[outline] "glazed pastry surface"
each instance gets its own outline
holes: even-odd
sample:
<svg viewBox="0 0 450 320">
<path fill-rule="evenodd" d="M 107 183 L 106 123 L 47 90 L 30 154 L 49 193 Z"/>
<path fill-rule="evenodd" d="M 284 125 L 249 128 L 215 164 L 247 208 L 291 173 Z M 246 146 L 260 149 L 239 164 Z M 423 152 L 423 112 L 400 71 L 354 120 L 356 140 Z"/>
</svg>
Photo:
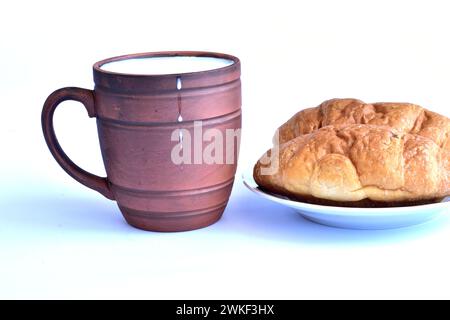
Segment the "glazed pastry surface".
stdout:
<svg viewBox="0 0 450 320">
<path fill-rule="evenodd" d="M 357 100 L 342 100 L 338 104 L 329 101 L 318 108 L 302 111 L 282 126 L 282 136 L 285 141 L 280 147 L 269 150 L 268 155 L 279 152 L 279 156 L 266 165 L 267 156 L 263 156 L 254 166 L 254 177 L 259 186 L 278 194 L 293 196 L 303 196 L 340 202 L 355 202 L 367 199 L 379 202 L 408 202 L 441 198 L 450 195 L 450 155 L 447 134 L 448 119 L 414 105 L 403 104 L 397 109 L 388 104 L 365 105 Z M 264 173 L 270 164 L 277 169 L 269 174 Z M 372 124 L 348 124 L 348 122 L 366 122 Z M 373 110 L 383 110 L 382 115 Z M 349 110 L 351 104 L 354 111 Z M 330 123 L 334 125 L 323 126 Z"/>
</svg>

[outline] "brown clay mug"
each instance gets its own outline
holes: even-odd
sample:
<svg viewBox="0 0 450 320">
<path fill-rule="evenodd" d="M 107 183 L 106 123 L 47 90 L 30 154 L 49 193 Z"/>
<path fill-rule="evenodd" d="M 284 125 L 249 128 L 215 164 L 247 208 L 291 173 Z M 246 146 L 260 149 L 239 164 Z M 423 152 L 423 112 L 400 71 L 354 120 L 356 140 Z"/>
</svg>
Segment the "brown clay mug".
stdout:
<svg viewBox="0 0 450 320">
<path fill-rule="evenodd" d="M 241 123 L 241 97 L 240 62 L 238 58 L 225 54 L 206 52 L 176 51 L 135 54 L 105 59 L 94 64 L 93 69 L 95 86 L 94 90 L 70 87 L 60 89 L 52 93 L 45 102 L 42 113 L 42 125 L 45 139 L 54 158 L 67 173 L 80 183 L 99 192 L 109 199 L 116 200 L 124 217 L 129 224 L 141 229 L 159 231 L 177 231 L 190 230 L 207 226 L 220 219 L 229 199 L 236 171 Z M 96 117 L 100 145 L 107 177 L 100 177 L 85 171 L 72 162 L 64 152 L 58 142 L 53 128 L 53 115 L 58 104 L 66 100 L 80 101 L 87 110 L 89 117 Z M 110 66 L 148 61 L 158 65 L 160 59 L 168 59 L 170 65 L 170 58 L 207 59 L 227 62 L 217 68 L 192 72 L 178 72 L 166 74 L 150 74 L 142 72 L 124 72 L 115 70 Z M 217 141 L 220 137 L 227 137 L 226 141 Z M 225 159 L 220 159 L 221 153 Z"/>
</svg>

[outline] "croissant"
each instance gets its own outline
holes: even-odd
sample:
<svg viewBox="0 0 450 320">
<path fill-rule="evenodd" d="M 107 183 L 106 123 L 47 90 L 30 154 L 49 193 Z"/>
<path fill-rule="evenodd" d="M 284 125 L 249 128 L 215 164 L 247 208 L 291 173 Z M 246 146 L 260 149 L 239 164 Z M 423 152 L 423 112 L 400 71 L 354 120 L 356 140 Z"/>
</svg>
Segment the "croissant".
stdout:
<svg viewBox="0 0 450 320">
<path fill-rule="evenodd" d="M 376 125 L 385 125 L 395 129 L 400 132 L 415 134 L 432 139 L 436 144 L 445 149 L 450 150 L 450 120 L 446 117 L 423 108 L 417 105 L 408 103 L 378 103 L 368 104 L 356 99 L 332 99 L 324 102 L 317 107 L 303 110 L 296 114 L 278 129 L 279 139 L 279 143 L 281 144 L 301 135 L 310 133 L 325 126 L 332 125 L 367 124 Z"/>
<path fill-rule="evenodd" d="M 417 128 L 418 124 L 411 124 L 408 120 L 403 123 L 399 120 L 397 124 L 405 129 L 399 130 L 383 125 L 365 125 L 327 126 L 307 134 L 302 134 L 277 147 L 273 148 L 256 163 L 253 174 L 258 185 L 274 193 L 306 199 L 316 202 L 321 199 L 342 203 L 358 203 L 365 200 L 384 203 L 411 203 L 415 201 L 432 200 L 450 195 L 450 151 L 446 148 L 441 148 L 438 142 L 446 141 L 442 136 L 423 127 L 416 133 L 406 133 L 406 129 Z M 299 125 L 293 126 L 301 132 L 311 131 L 313 126 L 304 127 L 304 119 L 297 117 Z M 318 127 L 330 120 L 324 117 L 314 125 Z M 410 109 L 412 113 L 427 113 L 414 106 Z M 395 119 L 393 110 L 389 115 L 390 120 Z M 434 139 L 425 137 L 428 132 Z M 304 114 L 316 112 L 312 109 Z M 289 132 L 285 126 L 284 133 Z M 356 99 L 352 103 L 359 103 Z M 364 119 L 355 117 L 356 120 Z M 371 104 L 370 109 L 375 108 Z"/>
</svg>

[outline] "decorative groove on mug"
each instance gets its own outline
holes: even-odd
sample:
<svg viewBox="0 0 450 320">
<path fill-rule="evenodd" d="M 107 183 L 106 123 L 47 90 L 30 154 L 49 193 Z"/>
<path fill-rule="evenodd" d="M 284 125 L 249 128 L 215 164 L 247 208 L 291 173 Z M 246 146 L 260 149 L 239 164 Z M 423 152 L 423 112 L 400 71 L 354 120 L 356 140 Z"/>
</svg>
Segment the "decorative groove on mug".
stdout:
<svg viewBox="0 0 450 320">
<path fill-rule="evenodd" d="M 176 121 L 170 122 L 133 122 L 116 119 L 107 118 L 98 116 L 97 119 L 101 121 L 103 125 L 112 127 L 116 127 L 125 130 L 135 130 L 140 128 L 138 127 L 144 127 L 141 129 L 145 129 L 148 127 L 157 127 L 178 128 L 180 127 L 180 123 Z M 241 109 L 219 116 L 201 120 L 202 122 L 202 126 L 211 126 L 217 124 L 224 124 L 232 121 L 237 118 L 241 117 Z M 187 121 L 183 121 L 183 127 L 186 128 L 193 127 L 195 121 L 201 121 L 199 120 L 191 120 Z"/>
<path fill-rule="evenodd" d="M 228 200 L 218 205 L 213 206 L 199 210 L 180 211 L 174 212 L 166 212 L 148 211 L 144 211 L 133 209 L 119 205 L 119 209 L 126 211 L 128 215 L 137 216 L 148 219 L 152 219 L 156 218 L 160 219 L 177 218 L 183 217 L 198 216 L 210 213 L 211 212 L 226 207 Z"/>
<path fill-rule="evenodd" d="M 206 86 L 199 88 L 187 88 L 183 89 L 183 95 L 186 97 L 196 97 L 203 96 L 211 94 L 211 92 L 215 93 L 219 93 L 227 91 L 235 88 L 240 86 L 242 81 L 238 78 L 227 82 Z M 114 90 L 113 93 L 110 88 L 100 85 L 95 85 L 95 90 L 101 93 L 101 94 L 106 93 L 111 97 L 122 98 L 133 98 L 136 94 L 136 92 L 122 92 Z M 165 99 L 170 98 L 174 94 L 172 89 L 163 91 L 163 93 L 159 92 L 147 92 L 139 93 L 139 96 L 145 98 L 152 98 Z M 183 77 L 182 73 L 179 77 Z"/>
<path fill-rule="evenodd" d="M 123 192 L 118 189 L 113 188 L 113 192 L 118 202 L 119 206 L 123 207 L 127 209 L 134 210 L 141 212 L 159 212 L 167 214 L 182 212 L 198 212 L 203 211 L 208 208 L 214 208 L 220 206 L 228 201 L 232 190 L 233 182 L 207 192 L 202 192 L 203 190 L 197 193 L 194 189 L 191 194 L 176 195 L 171 192 L 163 192 L 155 194 L 156 193 Z"/>
<path fill-rule="evenodd" d="M 127 194 L 129 194 L 136 197 L 140 195 L 144 197 L 153 196 L 174 197 L 189 196 L 202 194 L 209 193 L 225 188 L 234 183 L 234 175 L 232 178 L 224 182 L 209 186 L 201 188 L 197 187 L 193 189 L 177 190 L 173 191 L 157 190 L 142 190 L 126 187 L 111 183 L 111 186 L 114 191 L 118 191 Z"/>
</svg>

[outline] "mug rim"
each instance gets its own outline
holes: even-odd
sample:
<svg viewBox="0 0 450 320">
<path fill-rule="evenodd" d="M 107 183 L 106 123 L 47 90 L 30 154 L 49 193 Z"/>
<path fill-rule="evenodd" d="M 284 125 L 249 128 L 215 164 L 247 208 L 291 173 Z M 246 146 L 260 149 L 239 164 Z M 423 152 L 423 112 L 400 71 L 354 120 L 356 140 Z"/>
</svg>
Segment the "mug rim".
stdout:
<svg viewBox="0 0 450 320">
<path fill-rule="evenodd" d="M 207 51 L 158 51 L 154 52 L 147 52 L 128 54 L 121 55 L 108 58 L 95 62 L 93 68 L 95 71 L 111 75 L 122 76 L 145 77 L 171 77 L 179 75 L 181 76 L 198 75 L 211 75 L 217 72 L 222 73 L 222 72 L 235 69 L 240 63 L 240 59 L 235 56 L 229 54 Z M 118 72 L 102 69 L 102 66 L 108 63 L 136 59 L 151 58 L 155 58 L 157 57 L 203 57 L 230 60 L 234 62 L 229 65 L 212 69 L 197 71 L 173 73 L 151 74 L 142 74 L 122 72 Z"/>
<path fill-rule="evenodd" d="M 95 86 L 95 90 L 100 90 L 125 94 L 158 94 L 177 91 L 177 80 L 182 81 L 183 90 L 206 88 L 229 84 L 240 81 L 240 60 L 236 57 L 228 54 L 204 51 L 159 51 L 157 52 L 151 52 L 128 54 L 105 59 L 97 62 L 93 66 L 93 73 Z M 144 74 L 122 73 L 104 70 L 100 67 L 107 63 L 135 58 L 156 57 L 163 57 L 166 56 L 190 56 L 207 57 L 232 60 L 234 63 L 223 67 L 207 70 L 184 73 L 156 74 Z"/>
</svg>

